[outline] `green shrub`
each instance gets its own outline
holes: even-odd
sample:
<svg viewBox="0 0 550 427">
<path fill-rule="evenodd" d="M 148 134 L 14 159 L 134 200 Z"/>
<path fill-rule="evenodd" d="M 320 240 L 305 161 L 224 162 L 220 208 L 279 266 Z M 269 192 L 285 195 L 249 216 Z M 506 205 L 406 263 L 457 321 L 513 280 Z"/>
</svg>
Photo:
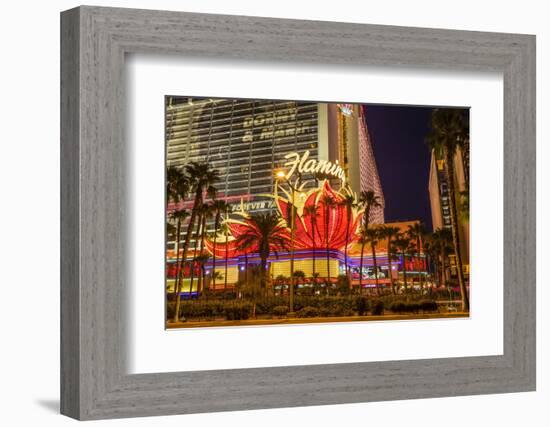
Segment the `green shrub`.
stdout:
<svg viewBox="0 0 550 427">
<path fill-rule="evenodd" d="M 256 302 L 256 314 L 261 315 L 266 314 L 264 315 L 274 314 L 273 309 L 278 306 L 283 306 L 288 304 L 288 300 L 282 297 L 276 296 L 268 297 L 260 299 Z"/>
<path fill-rule="evenodd" d="M 276 316 L 281 317 L 286 316 L 289 310 L 289 307 L 285 305 L 281 305 L 273 307 L 272 312 L 273 315 Z"/>
<path fill-rule="evenodd" d="M 166 315 L 167 319 L 173 319 L 175 310 L 175 302 L 167 302 L 166 307 Z"/>
<path fill-rule="evenodd" d="M 340 317 L 351 316 L 355 314 L 354 310 L 344 305 L 345 306 L 339 306 L 337 307 L 332 311 L 333 315 Z"/>
<path fill-rule="evenodd" d="M 415 314 L 419 312 L 421 307 L 419 303 L 417 302 L 412 302 L 408 304 L 407 305 L 407 311 L 410 313 L 415 313 Z"/>
<path fill-rule="evenodd" d="M 405 303 L 398 301 L 400 302 L 393 302 L 389 307 L 390 310 L 395 313 L 401 314 L 406 312 L 407 310 L 407 306 Z"/>
<path fill-rule="evenodd" d="M 339 275 L 337 278 L 336 289 L 337 287 L 337 292 L 338 292 L 343 295 L 348 295 L 350 291 L 351 287 L 349 278 L 345 275 Z"/>
<path fill-rule="evenodd" d="M 364 296 L 359 296 L 355 297 L 355 311 L 359 314 L 357 315 L 362 316 L 366 315 L 370 307 L 370 303 L 368 299 Z"/>
<path fill-rule="evenodd" d="M 386 308 L 395 313 L 401 313 L 438 312 L 438 305 L 433 299 L 421 299 L 414 296 L 391 295 L 381 296 L 373 300 L 365 295 L 326 296 L 310 295 L 297 295 L 294 304 L 294 309 L 299 317 L 312 317 L 321 316 L 325 317 L 338 316 L 366 315 L 370 312 L 374 315 L 383 315 Z M 180 307 L 180 318 L 206 320 L 211 320 L 222 317 L 228 320 L 243 320 L 251 317 L 253 307 L 251 302 L 239 300 L 223 300 L 219 298 L 212 299 L 182 300 Z M 281 317 L 288 314 L 288 296 L 269 296 L 256 300 L 256 315 Z M 175 302 L 168 301 L 166 307 L 168 320 L 174 317 Z"/>
<path fill-rule="evenodd" d="M 435 301 L 429 300 L 424 300 L 420 302 L 420 307 L 422 311 L 427 312 L 433 312 L 438 311 L 438 305 Z"/>
<path fill-rule="evenodd" d="M 315 307 L 310 306 L 306 306 L 297 312 L 297 316 L 301 318 L 305 318 L 318 317 L 319 315 L 319 311 L 320 310 Z"/>
<path fill-rule="evenodd" d="M 212 300 L 207 301 L 197 300 L 192 300 L 190 301 L 182 301 L 180 307 L 180 316 L 184 316 L 187 318 L 209 319 L 218 316 L 223 315 L 223 309 L 224 305 L 223 301 Z"/>
<path fill-rule="evenodd" d="M 331 309 L 327 307 L 321 307 L 319 310 L 319 315 L 322 317 L 329 317 L 333 315 L 333 313 Z"/>
<path fill-rule="evenodd" d="M 384 302 L 381 300 L 376 300 L 373 305 L 372 308 L 372 314 L 375 315 L 382 315 L 384 312 Z"/>
<path fill-rule="evenodd" d="M 345 308 L 340 311 L 340 316 L 347 317 L 354 316 L 355 314 L 355 312 L 354 311 L 350 309 Z"/>
<path fill-rule="evenodd" d="M 410 301 L 412 302 L 397 301 L 393 302 L 389 307 L 392 312 L 401 314 L 404 313 L 419 313 L 420 311 L 427 312 L 431 312 L 438 311 L 438 307 L 436 302 L 431 300 L 424 300 L 422 301 Z"/>
<path fill-rule="evenodd" d="M 247 302 L 233 302 L 227 303 L 224 307 L 224 313 L 226 320 L 245 320 L 249 318 L 252 313 L 253 305 Z"/>
<path fill-rule="evenodd" d="M 343 307 L 339 306 L 335 306 L 331 308 L 331 312 L 333 316 L 335 316 L 339 317 L 343 316 L 346 309 Z"/>
</svg>

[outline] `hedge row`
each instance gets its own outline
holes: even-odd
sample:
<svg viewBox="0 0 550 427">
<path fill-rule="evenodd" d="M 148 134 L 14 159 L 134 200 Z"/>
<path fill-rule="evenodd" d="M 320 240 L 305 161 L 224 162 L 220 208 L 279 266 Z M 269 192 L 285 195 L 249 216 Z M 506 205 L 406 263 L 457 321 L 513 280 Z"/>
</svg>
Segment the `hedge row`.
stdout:
<svg viewBox="0 0 550 427">
<path fill-rule="evenodd" d="M 190 301 L 181 301 L 179 316 L 187 318 L 210 319 L 220 317 L 230 320 L 245 320 L 251 317 L 253 309 L 253 305 L 249 302 L 243 301 L 209 301 L 194 300 Z M 167 317 L 172 318 L 174 314 L 175 305 L 172 301 L 167 304 Z"/>
<path fill-rule="evenodd" d="M 426 312 L 433 312 L 438 311 L 437 302 L 430 300 L 412 301 L 395 297 L 389 298 L 383 297 L 372 300 L 363 295 L 354 295 L 352 296 L 300 296 L 295 299 L 294 310 L 298 317 L 320 317 L 365 315 L 369 314 L 376 315 L 383 315 L 386 309 L 398 314 Z M 236 300 L 192 300 L 190 301 L 182 301 L 180 307 L 180 317 L 199 319 L 206 319 L 223 318 L 229 320 L 244 320 L 252 317 L 254 307 L 252 302 Z M 256 316 L 269 316 L 282 317 L 286 316 L 289 310 L 287 297 L 270 297 L 256 301 Z M 175 304 L 169 301 L 167 308 L 168 319 L 173 317 Z"/>
<path fill-rule="evenodd" d="M 436 302 L 428 300 L 423 300 L 425 301 L 406 303 L 408 302 L 395 302 L 390 305 L 390 310 L 394 312 L 399 314 L 408 313 L 419 313 L 420 311 L 425 312 L 433 312 L 438 311 L 438 306 Z"/>
</svg>

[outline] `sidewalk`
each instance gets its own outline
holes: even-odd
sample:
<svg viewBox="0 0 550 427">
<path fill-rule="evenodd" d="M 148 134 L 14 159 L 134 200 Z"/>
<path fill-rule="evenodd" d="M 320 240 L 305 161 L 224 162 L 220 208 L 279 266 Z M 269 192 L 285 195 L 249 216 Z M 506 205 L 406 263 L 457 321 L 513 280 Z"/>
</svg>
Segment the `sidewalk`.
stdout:
<svg viewBox="0 0 550 427">
<path fill-rule="evenodd" d="M 329 323 L 342 322 L 373 321 L 410 320 L 438 319 L 457 318 L 465 318 L 469 317 L 469 313 L 463 312 L 453 312 L 451 313 L 432 313 L 409 315 L 411 314 L 400 315 L 394 314 L 382 315 L 331 317 L 297 318 L 252 319 L 236 321 L 219 320 L 205 321 L 192 321 L 173 323 L 166 323 L 166 328 L 170 329 L 208 327 L 240 326 L 253 326 L 270 325 L 293 324 Z"/>
</svg>

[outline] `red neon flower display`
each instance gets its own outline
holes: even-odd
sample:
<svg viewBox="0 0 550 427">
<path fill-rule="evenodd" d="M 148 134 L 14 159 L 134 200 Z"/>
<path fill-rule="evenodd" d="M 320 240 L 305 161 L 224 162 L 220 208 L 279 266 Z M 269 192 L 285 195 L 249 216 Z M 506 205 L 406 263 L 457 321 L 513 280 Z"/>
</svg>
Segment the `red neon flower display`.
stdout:
<svg viewBox="0 0 550 427">
<path fill-rule="evenodd" d="M 295 194 L 295 204 L 297 216 L 295 221 L 294 244 L 295 249 L 325 248 L 328 240 L 329 249 L 342 250 L 346 244 L 346 234 L 348 237 L 348 245 L 356 239 L 356 232 L 362 216 L 362 211 L 352 207 L 349 224 L 347 207 L 342 204 L 346 194 L 333 190 L 328 181 L 324 181 L 319 187 L 308 192 Z M 286 221 L 289 227 L 292 193 L 284 192 L 289 197 L 285 199 L 276 194 L 276 202 L 280 214 Z M 345 232 L 348 227 L 348 233 Z"/>
<path fill-rule="evenodd" d="M 294 191 L 295 225 L 293 244 L 295 250 L 316 248 L 325 249 L 328 240 L 329 249 L 342 250 L 346 244 L 346 234 L 348 237 L 348 245 L 357 239 L 356 233 L 362 217 L 362 211 L 356 208 L 351 208 L 350 220 L 348 224 L 348 208 L 342 204 L 346 196 L 345 194 L 334 190 L 326 180 L 319 187 L 306 192 Z M 231 219 L 225 222 L 229 228 L 227 243 L 226 245 L 224 233 L 217 234 L 215 258 L 224 258 L 226 255 L 231 258 L 244 255 L 243 251 L 238 251 L 237 244 L 238 238 L 253 226 L 245 214 L 241 213 L 245 219 L 239 221 Z M 290 227 L 290 219 L 292 196 L 293 192 L 276 187 L 274 198 L 281 220 L 281 230 L 280 234 L 290 241 L 291 232 Z M 212 239 L 205 241 L 207 250 L 212 254 L 214 245 Z M 258 247 L 252 247 L 246 251 L 251 254 L 257 252 Z M 281 247 L 272 247 L 272 252 L 281 251 Z M 280 189 L 283 195 L 278 194 Z"/>
</svg>

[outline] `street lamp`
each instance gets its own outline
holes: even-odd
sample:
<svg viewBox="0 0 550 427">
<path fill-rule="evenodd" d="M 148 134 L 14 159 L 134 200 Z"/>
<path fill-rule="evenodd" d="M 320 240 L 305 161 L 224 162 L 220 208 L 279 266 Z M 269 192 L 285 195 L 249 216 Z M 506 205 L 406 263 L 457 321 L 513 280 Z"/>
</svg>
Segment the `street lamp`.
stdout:
<svg viewBox="0 0 550 427">
<path fill-rule="evenodd" d="M 286 173 L 282 170 L 280 170 L 276 171 L 276 175 L 275 173 L 276 178 L 280 179 L 284 179 L 286 177 Z"/>
<path fill-rule="evenodd" d="M 289 301 L 289 316 L 294 316 L 294 280 L 295 282 L 294 273 L 294 243 L 295 221 L 295 194 L 299 190 L 301 179 L 301 173 L 299 173 L 294 186 L 287 177 L 286 173 L 282 170 L 279 170 L 274 173 L 277 180 L 284 180 L 291 189 L 292 198 L 291 203 L 291 222 L 290 226 L 291 230 L 290 245 L 290 278 Z"/>
</svg>

